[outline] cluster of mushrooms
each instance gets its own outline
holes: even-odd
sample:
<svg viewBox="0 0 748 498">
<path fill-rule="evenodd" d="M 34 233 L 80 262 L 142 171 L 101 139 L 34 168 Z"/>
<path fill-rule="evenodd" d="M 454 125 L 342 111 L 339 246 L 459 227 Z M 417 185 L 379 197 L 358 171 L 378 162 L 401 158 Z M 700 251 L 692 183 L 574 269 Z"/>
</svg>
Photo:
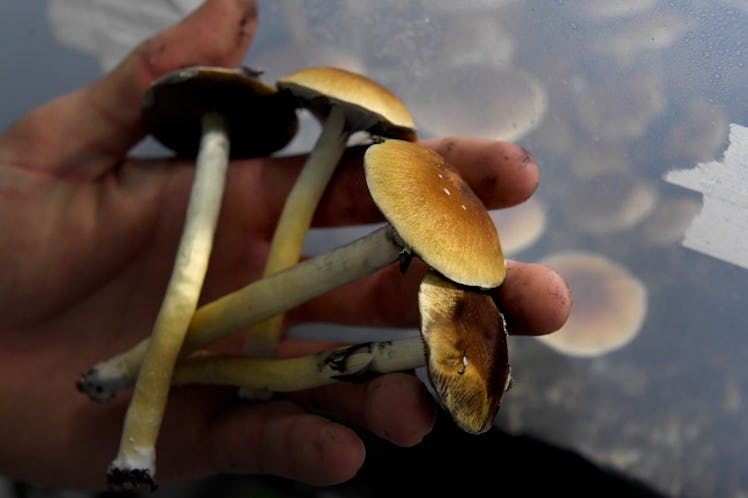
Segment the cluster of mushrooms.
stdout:
<svg viewBox="0 0 748 498">
<path fill-rule="evenodd" d="M 478 434 L 490 428 L 510 379 L 504 317 L 487 290 L 501 285 L 505 275 L 505 265 L 497 231 L 485 207 L 457 172 L 439 155 L 417 144 L 414 121 L 406 108 L 391 92 L 360 74 L 332 67 L 308 67 L 279 79 L 274 87 L 261 82 L 254 71 L 200 66 L 178 70 L 155 81 L 143 100 L 143 121 L 148 132 L 180 156 L 196 157 L 196 170 L 182 235 L 170 280 L 150 337 L 123 353 L 97 363 L 78 380 L 78 388 L 96 401 L 109 400 L 120 390 L 135 386 L 124 423 L 120 448 L 106 475 L 113 488 L 154 487 L 156 442 L 171 385 L 198 384 L 236 385 L 247 395 L 301 390 L 335 382 L 355 381 L 367 375 L 426 367 L 436 397 L 463 430 Z M 323 128 L 287 199 L 275 231 L 263 277 L 215 301 L 197 306 L 211 251 L 230 158 L 265 156 L 285 146 L 297 132 L 297 109 L 310 109 Z M 351 345 L 296 358 L 276 358 L 283 313 L 314 297 L 398 262 L 403 272 L 414 255 L 431 267 L 420 284 L 418 303 L 421 319 L 420 334 L 407 339 Z M 373 137 L 364 155 L 365 178 L 372 198 L 388 222 L 365 237 L 299 263 L 302 243 L 316 206 L 345 149 L 352 132 L 367 131 Z M 203 348 L 216 339 L 247 330 L 245 354 L 230 356 L 209 351 Z"/>
</svg>

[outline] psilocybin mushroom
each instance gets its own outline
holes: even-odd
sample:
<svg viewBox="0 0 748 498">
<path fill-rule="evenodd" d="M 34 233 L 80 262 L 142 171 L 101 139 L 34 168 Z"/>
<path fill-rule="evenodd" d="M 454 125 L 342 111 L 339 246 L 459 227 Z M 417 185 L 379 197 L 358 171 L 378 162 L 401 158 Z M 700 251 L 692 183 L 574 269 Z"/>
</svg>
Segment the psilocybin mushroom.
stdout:
<svg viewBox="0 0 748 498">
<path fill-rule="evenodd" d="M 290 140 L 295 130 L 296 117 L 292 106 L 274 108 L 279 101 L 273 89 L 256 83 L 242 70 L 197 67 L 181 70 L 156 80 L 144 98 L 143 119 L 147 129 L 179 154 L 197 153 L 196 168 L 181 238 L 171 276 L 144 355 L 138 378 L 126 415 L 118 453 L 107 472 L 107 480 L 113 488 L 130 488 L 142 485 L 154 487 L 155 459 L 155 445 L 166 405 L 172 372 L 197 304 L 207 268 L 224 189 L 230 148 L 235 154 L 266 154 Z M 262 113 L 273 116 L 273 129 L 262 123 L 257 129 L 263 129 L 262 138 L 244 135 L 246 128 L 239 130 L 244 122 L 256 123 L 264 117 Z M 242 145 L 259 139 L 262 145 L 258 147 Z M 246 115 L 236 114 L 236 107 L 243 108 Z M 231 140 L 243 135 L 244 140 Z"/>
<path fill-rule="evenodd" d="M 409 245 L 410 249 L 424 261 L 451 280 L 460 284 L 485 288 L 499 287 L 505 276 L 505 264 L 497 230 L 485 206 L 463 179 L 442 157 L 429 149 L 410 142 L 390 139 L 367 148 L 364 161 L 366 180 L 373 200 L 398 233 Z"/>
<path fill-rule="evenodd" d="M 482 202 L 451 166 L 438 155 L 416 143 L 394 140 L 388 140 L 368 148 L 364 158 L 367 182 L 389 224 L 354 242 L 299 263 L 285 270 L 263 278 L 201 307 L 196 311 L 184 342 L 182 354 L 193 351 L 213 341 L 283 312 L 308 300 L 394 263 L 404 255 L 413 254 L 453 280 L 470 285 L 496 288 L 504 279 L 505 265 L 496 229 Z M 107 400 L 118 391 L 129 386 L 139 370 L 147 339 L 130 350 L 98 363 L 78 380 L 78 388 L 94 399 Z M 402 188 L 403 196 L 396 195 L 397 184 Z"/>
<path fill-rule="evenodd" d="M 280 90 L 293 96 L 301 106 L 309 109 L 322 123 L 322 130 L 287 199 L 277 224 L 263 275 L 269 275 L 295 264 L 299 259 L 304 238 L 309 227 L 317 204 L 337 165 L 351 134 L 358 131 L 368 131 L 377 135 L 412 140 L 416 138 L 414 122 L 407 108 L 397 97 L 384 87 L 357 73 L 338 68 L 321 66 L 302 69 L 279 79 L 277 85 Z M 282 315 L 254 328 L 247 337 L 247 353 L 267 355 L 272 354 L 280 334 Z"/>
<path fill-rule="evenodd" d="M 508 357 L 507 336 L 503 315 L 489 294 L 478 289 L 459 285 L 434 272 L 428 272 L 419 287 L 419 309 L 421 316 L 421 333 L 426 349 L 428 375 L 440 401 L 459 427 L 470 433 L 483 433 L 489 429 L 500 407 L 503 395 L 510 383 L 510 370 Z"/>
</svg>

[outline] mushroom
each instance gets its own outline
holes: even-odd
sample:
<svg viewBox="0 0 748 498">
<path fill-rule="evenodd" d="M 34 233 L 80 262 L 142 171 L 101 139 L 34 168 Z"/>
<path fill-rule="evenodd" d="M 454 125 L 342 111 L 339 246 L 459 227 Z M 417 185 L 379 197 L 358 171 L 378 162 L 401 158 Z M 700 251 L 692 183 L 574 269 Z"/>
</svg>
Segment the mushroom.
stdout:
<svg viewBox="0 0 748 498">
<path fill-rule="evenodd" d="M 419 291 L 419 309 L 421 313 L 421 334 L 425 342 L 429 377 L 440 401 L 454 420 L 464 431 L 477 434 L 488 430 L 499 409 L 503 395 L 510 383 L 510 370 L 508 358 L 507 334 L 504 317 L 488 293 L 456 284 L 431 271 L 422 281 Z"/>
<path fill-rule="evenodd" d="M 603 355 L 626 345 L 637 335 L 641 328 L 647 310 L 647 292 L 641 281 L 621 265 L 600 254 L 580 251 L 560 252 L 544 259 L 543 263 L 555 268 L 567 281 L 574 297 L 574 306 L 567 321 L 558 332 L 537 338 L 555 350 L 568 355 L 586 357 Z"/>
<path fill-rule="evenodd" d="M 398 233 L 421 259 L 451 280 L 460 284 L 493 289 L 501 284 L 505 276 L 505 264 L 497 230 L 484 205 L 457 172 L 438 154 L 422 146 L 399 140 L 388 140 L 380 144 L 369 147 L 365 155 L 365 171 L 368 188 L 376 204 Z"/>
<path fill-rule="evenodd" d="M 108 482 L 114 487 L 127 488 L 144 484 L 152 487 L 155 464 L 155 445 L 166 404 L 172 373 L 192 316 L 195 311 L 207 268 L 224 189 L 230 149 L 236 154 L 265 154 L 289 140 L 295 130 L 295 114 L 292 105 L 277 107 L 276 91 L 254 81 L 245 71 L 216 68 L 194 67 L 168 74 L 154 81 L 143 100 L 143 121 L 146 129 L 179 154 L 197 153 L 196 168 L 182 234 L 170 279 L 147 346 L 144 350 L 140 374 L 126 414 L 118 453 L 107 471 Z M 266 115 L 271 115 L 270 124 L 254 125 L 258 130 L 263 129 L 260 147 L 242 145 L 240 140 L 235 140 L 244 122 L 255 122 Z"/>
<path fill-rule="evenodd" d="M 211 113 L 220 114 L 226 123 L 224 132 L 230 144 L 230 157 L 261 157 L 281 149 L 295 136 L 298 126 L 293 99 L 257 78 L 258 72 L 245 67 L 229 68 L 206 66 L 193 66 L 167 74 L 156 80 L 144 96 L 142 118 L 145 129 L 160 142 L 181 157 L 197 157 L 203 131 L 202 118 Z"/>
<path fill-rule="evenodd" d="M 321 66 L 302 69 L 279 79 L 277 83 L 278 88 L 293 95 L 303 107 L 307 108 L 322 122 L 322 130 L 286 200 L 272 239 L 263 276 L 269 276 L 294 264 L 299 260 L 304 238 L 310 225 L 316 207 L 339 161 L 351 134 L 357 131 L 368 131 L 380 135 L 411 140 L 416 138 L 413 120 L 404 104 L 387 89 L 360 74 L 338 68 Z M 273 355 L 280 334 L 283 316 L 279 315 L 254 327 L 248 335 L 245 349 L 249 354 Z"/>
<path fill-rule="evenodd" d="M 437 398 L 459 426 L 468 433 L 482 433 L 489 429 L 500 407 L 503 395 L 510 383 L 506 328 L 504 318 L 489 293 L 475 288 L 458 285 L 431 270 L 424 277 L 419 288 L 420 336 L 391 341 L 367 343 L 337 348 L 302 357 L 279 359 L 227 356 L 207 353 L 188 358 L 177 366 L 174 377 L 174 384 L 208 384 L 235 385 L 276 392 L 289 392 L 317 387 L 340 381 L 357 380 L 369 375 L 412 369 L 425 366 Z"/>
<path fill-rule="evenodd" d="M 194 315 L 182 349 L 182 355 L 195 351 L 213 341 L 283 312 L 308 300 L 415 254 L 446 277 L 461 284 L 489 288 L 500 286 L 505 274 L 505 266 L 497 232 L 484 205 L 459 175 L 442 157 L 419 144 L 391 139 L 367 148 L 364 158 L 366 178 L 375 201 L 390 223 L 351 243 L 301 262 L 285 270 L 261 279 L 199 308 Z M 139 371 L 144 350 L 148 342 L 147 338 L 127 352 L 98 363 L 78 380 L 78 388 L 95 400 L 108 400 L 119 390 L 128 387 Z"/>
</svg>

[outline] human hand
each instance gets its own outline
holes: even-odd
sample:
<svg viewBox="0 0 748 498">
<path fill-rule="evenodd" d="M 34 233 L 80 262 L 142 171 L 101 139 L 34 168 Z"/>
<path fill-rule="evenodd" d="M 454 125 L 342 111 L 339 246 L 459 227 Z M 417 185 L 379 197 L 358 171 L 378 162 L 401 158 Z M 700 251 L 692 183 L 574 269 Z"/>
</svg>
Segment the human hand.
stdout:
<svg viewBox="0 0 748 498">
<path fill-rule="evenodd" d="M 233 66 L 239 63 L 251 39 L 256 23 L 254 3 L 236 0 L 212 0 L 177 26 L 144 42 L 112 72 L 87 87 L 46 104 L 23 117 L 0 137 L 0 304 L 0 440 L 0 474 L 57 486 L 84 488 L 103 488 L 106 468 L 116 451 L 127 399 L 124 395 L 106 405 L 95 404 L 73 390 L 76 377 L 97 361 L 129 348 L 152 328 L 172 266 L 192 180 L 192 164 L 187 161 L 127 158 L 127 152 L 142 136 L 139 112 L 142 95 L 154 78 L 182 66 L 196 64 Z M 187 388 L 173 390 L 157 449 L 160 482 L 194 478 L 220 472 L 264 472 L 318 484 L 335 483 L 352 477 L 364 459 L 364 447 L 353 430 L 318 414 L 327 412 L 403 446 L 416 444 L 429 432 L 434 414 L 430 395 L 414 376 L 392 373 L 362 384 L 333 385 L 258 404 L 237 400 L 233 389 Z M 233 161 L 203 298 L 206 303 L 257 278 L 261 274 L 274 224 L 303 157 Z M 394 266 L 307 303 L 288 314 L 287 325 L 310 321 L 405 327 L 417 327 L 416 288 L 425 267 L 414 263 L 404 278 Z M 464 138 L 446 138 L 426 142 L 460 170 L 488 207 L 506 207 L 530 197 L 537 182 L 537 167 L 527 153 L 515 145 Z M 563 281 L 548 268 L 509 261 L 507 280 L 497 291 L 512 333 L 546 333 L 559 328 L 567 316 L 570 299 Z M 335 177 L 314 219 L 318 227 L 382 221 L 364 185 L 360 154 L 350 152 Z M 281 354 L 295 354 L 324 346 L 288 340 L 281 344 Z"/>
</svg>

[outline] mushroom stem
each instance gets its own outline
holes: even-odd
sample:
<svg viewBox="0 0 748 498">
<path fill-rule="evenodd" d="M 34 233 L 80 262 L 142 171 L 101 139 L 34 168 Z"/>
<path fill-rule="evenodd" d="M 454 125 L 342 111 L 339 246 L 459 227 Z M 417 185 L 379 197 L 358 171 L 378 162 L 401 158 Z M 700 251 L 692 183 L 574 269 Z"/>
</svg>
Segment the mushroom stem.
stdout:
<svg viewBox="0 0 748 498">
<path fill-rule="evenodd" d="M 302 245 L 317 205 L 339 162 L 346 145 L 349 134 L 346 127 L 345 115 L 338 105 L 333 105 L 324 123 L 320 134 L 284 204 L 270 247 L 263 276 L 268 276 L 288 268 L 299 261 Z M 247 335 L 245 346 L 245 352 L 253 356 L 275 356 L 276 347 L 281 333 L 283 314 L 279 314 L 254 326 Z"/>
<path fill-rule="evenodd" d="M 213 384 L 239 386 L 252 389 L 275 392 L 290 392 L 313 388 L 341 381 L 358 380 L 370 374 L 381 374 L 411 369 L 425 366 L 426 360 L 423 341 L 418 335 L 404 339 L 393 341 L 370 342 L 331 349 L 310 355 L 292 358 L 253 358 L 238 356 L 229 357 L 215 354 L 198 354 L 179 363 L 175 370 L 173 381 L 175 385 L 194 384 Z"/>
<path fill-rule="evenodd" d="M 192 352 L 213 341 L 286 311 L 308 300 L 374 272 L 398 260 L 406 246 L 391 226 L 387 225 L 362 238 L 328 252 L 301 262 L 286 270 L 256 281 L 199 308 L 194 314 L 182 347 L 182 355 Z M 98 363 L 79 379 L 78 388 L 94 400 L 103 401 L 110 399 L 119 390 L 129 387 L 138 374 L 149 339 L 146 339 L 128 351 Z"/>
<path fill-rule="evenodd" d="M 223 194 L 228 163 L 229 149 L 225 120 L 219 114 L 209 113 L 202 118 L 203 134 L 183 230 L 170 280 L 147 346 L 143 350 L 142 365 L 126 415 L 118 454 L 108 469 L 108 480 L 113 486 L 152 485 L 155 466 L 155 444 L 164 413 L 173 371 L 192 316 L 195 311 L 207 268 Z"/>
</svg>

